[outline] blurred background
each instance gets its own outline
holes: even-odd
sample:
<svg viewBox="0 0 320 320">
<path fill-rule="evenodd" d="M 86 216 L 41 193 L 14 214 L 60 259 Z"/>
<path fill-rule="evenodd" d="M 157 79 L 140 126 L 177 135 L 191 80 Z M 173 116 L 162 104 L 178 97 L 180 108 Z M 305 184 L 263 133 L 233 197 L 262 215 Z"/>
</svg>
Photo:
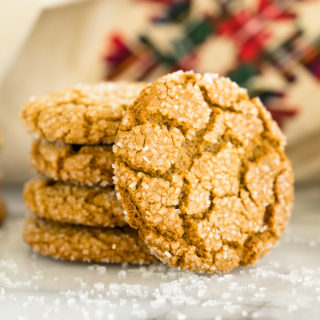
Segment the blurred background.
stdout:
<svg viewBox="0 0 320 320">
<path fill-rule="evenodd" d="M 0 167 L 4 173 L 4 180 L 6 184 L 22 183 L 32 174 L 27 162 L 31 139 L 20 123 L 19 111 L 31 95 L 59 89 L 81 82 L 93 82 L 112 79 L 152 80 L 165 73 L 180 69 L 204 72 L 216 72 L 229 76 L 241 85 L 247 87 L 252 96 L 259 95 L 287 136 L 288 142 L 287 151 L 293 163 L 297 184 L 320 183 L 320 1 L 284 0 L 279 1 L 263 0 L 116 0 L 46 0 L 30 0 L 26 1 L 13 0 L 1 3 L 0 18 L 0 129 L 4 142 L 0 155 Z"/>
</svg>

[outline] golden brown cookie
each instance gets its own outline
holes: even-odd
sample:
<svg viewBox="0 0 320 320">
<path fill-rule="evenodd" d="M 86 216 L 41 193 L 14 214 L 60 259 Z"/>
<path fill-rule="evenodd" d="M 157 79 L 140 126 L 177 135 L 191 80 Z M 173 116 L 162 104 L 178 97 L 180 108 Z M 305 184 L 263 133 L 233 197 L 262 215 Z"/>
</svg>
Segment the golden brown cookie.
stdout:
<svg viewBox="0 0 320 320">
<path fill-rule="evenodd" d="M 34 217 L 30 215 L 25 221 L 23 237 L 26 243 L 36 252 L 46 256 L 50 256 L 55 259 L 73 261 L 101 262 L 114 263 L 148 264 L 157 262 L 156 258 L 150 254 L 148 249 L 140 239 L 135 231 L 129 227 L 119 228 L 103 228 L 64 224 Z"/>
<path fill-rule="evenodd" d="M 59 141 L 70 144 L 108 144 L 114 142 L 115 136 L 121 121 L 122 115 L 127 106 L 133 102 L 145 84 L 141 82 L 107 82 L 90 85 L 77 85 L 71 88 L 35 97 L 31 97 L 29 101 L 22 111 L 21 116 L 25 125 L 29 130 L 50 141 Z"/>
<path fill-rule="evenodd" d="M 7 211 L 5 203 L 3 199 L 1 197 L 0 199 L 0 223 L 2 223 L 2 222 L 5 218 L 7 214 Z"/>
<path fill-rule="evenodd" d="M 113 171 L 112 165 L 113 163 L 113 154 L 111 146 L 103 145 L 86 146 L 70 145 L 60 143 L 50 142 L 43 140 L 35 140 L 32 147 L 30 159 L 32 167 L 42 174 L 55 180 L 70 181 L 78 184 L 91 186 L 96 185 L 104 186 L 113 185 L 113 179 L 112 181 Z"/>
<path fill-rule="evenodd" d="M 253 264 L 273 247 L 282 233 L 291 213 L 293 198 L 293 178 L 291 166 L 284 152 L 284 139 L 277 125 L 258 99 L 249 99 L 247 91 L 228 79 L 212 74 L 200 74 L 178 72 L 163 77 L 143 90 L 133 105 L 129 107 L 119 130 L 114 148 L 116 184 L 128 215 L 129 224 L 139 232 L 139 236 L 159 259 L 171 266 L 199 272 L 227 272 L 240 265 Z"/>
<path fill-rule="evenodd" d="M 122 226 L 126 225 L 125 218 L 122 206 L 117 198 L 113 187 L 105 187 L 107 188 L 77 186 L 72 184 L 39 178 L 34 178 L 25 185 L 24 192 L 24 198 L 27 208 L 37 216 L 61 222 L 86 225 L 87 226 L 101 226 L 103 227 Z"/>
</svg>

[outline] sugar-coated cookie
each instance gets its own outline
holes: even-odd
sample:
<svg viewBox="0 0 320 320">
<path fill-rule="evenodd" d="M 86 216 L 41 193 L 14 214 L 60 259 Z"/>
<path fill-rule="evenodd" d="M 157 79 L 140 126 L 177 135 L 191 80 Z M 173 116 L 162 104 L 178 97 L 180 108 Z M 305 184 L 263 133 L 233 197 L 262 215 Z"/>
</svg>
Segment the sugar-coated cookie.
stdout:
<svg viewBox="0 0 320 320">
<path fill-rule="evenodd" d="M 83 146 L 79 145 L 72 145 L 53 142 L 49 142 L 45 140 L 38 139 L 33 142 L 30 158 L 31 166 L 43 175 L 55 180 L 74 182 L 80 185 L 95 186 L 106 186 L 113 185 L 113 170 L 112 166 L 114 159 L 112 149 L 112 147 L 107 145 L 87 145 Z"/>
<path fill-rule="evenodd" d="M 114 263 L 148 264 L 157 262 L 156 258 L 150 254 L 148 249 L 139 238 L 135 230 L 128 227 L 120 228 L 105 228 L 78 226 L 60 223 L 33 217 L 30 214 L 25 221 L 23 234 L 25 242 L 36 252 L 46 256 L 50 256 L 55 259 L 71 261 L 101 262 Z"/>
<path fill-rule="evenodd" d="M 123 226 L 127 224 L 125 220 L 121 203 L 117 198 L 113 187 L 108 187 L 104 188 L 98 187 L 91 187 L 79 186 L 67 183 L 40 178 L 34 178 L 26 183 L 24 190 L 24 198 L 27 208 L 37 216 L 61 222 L 94 226 L 110 227 L 115 226 Z"/>
<path fill-rule="evenodd" d="M 199 272 L 227 272 L 238 266 L 253 264 L 271 250 L 281 235 L 291 214 L 293 199 L 293 177 L 291 165 L 284 152 L 284 137 L 268 112 L 258 99 L 249 99 L 247 92 L 229 79 L 210 73 L 201 75 L 190 72 L 177 72 L 163 77 L 144 89 L 124 117 L 114 145 L 115 159 L 115 181 L 131 226 L 138 230 L 141 239 L 161 261 L 171 266 Z"/>
<path fill-rule="evenodd" d="M 121 121 L 122 115 L 127 106 L 133 102 L 141 90 L 146 84 L 142 82 L 105 82 L 91 85 L 80 84 L 65 90 L 62 90 L 38 96 L 31 97 L 29 101 L 22 111 L 21 116 L 25 125 L 29 130 L 50 141 L 59 141 L 70 144 L 108 144 L 114 142 L 115 136 Z"/>
</svg>

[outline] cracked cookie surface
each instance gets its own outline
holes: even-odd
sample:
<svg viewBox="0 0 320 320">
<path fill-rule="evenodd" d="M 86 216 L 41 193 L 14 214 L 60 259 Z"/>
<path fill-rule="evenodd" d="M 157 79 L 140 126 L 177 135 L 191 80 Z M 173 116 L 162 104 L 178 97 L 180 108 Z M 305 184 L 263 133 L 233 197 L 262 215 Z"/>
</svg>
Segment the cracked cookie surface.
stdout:
<svg viewBox="0 0 320 320">
<path fill-rule="evenodd" d="M 94 186 L 103 186 L 113 185 L 113 170 L 112 166 L 114 158 L 111 146 L 105 145 L 84 145 L 86 146 L 71 145 L 46 141 L 40 139 L 33 142 L 30 156 L 30 160 L 32 167 L 42 174 L 52 179 L 56 180 L 73 182 L 81 185 Z"/>
<path fill-rule="evenodd" d="M 127 224 L 120 201 L 117 198 L 113 187 L 108 187 L 104 188 L 98 187 L 91 187 L 79 186 L 62 182 L 39 178 L 33 178 L 24 186 L 24 198 L 27 208 L 37 216 L 61 222 L 67 223 L 80 224 L 88 226 L 99 226 L 106 227 L 123 226 Z"/>
<path fill-rule="evenodd" d="M 101 262 L 110 263 L 121 263 L 142 264 L 157 263 L 158 261 L 155 257 L 150 254 L 148 249 L 139 238 L 135 230 L 129 227 L 117 228 L 104 228 L 80 226 L 65 224 L 42 219 L 29 215 L 26 219 L 24 226 L 23 236 L 26 243 L 36 252 L 46 256 L 50 256 L 55 259 L 71 261 Z"/>
<path fill-rule="evenodd" d="M 171 266 L 198 272 L 228 272 L 238 266 L 253 264 L 271 250 L 281 235 L 291 214 L 293 199 L 293 177 L 291 165 L 284 152 L 285 140 L 276 124 L 258 99 L 249 99 L 247 91 L 226 78 L 211 74 L 200 74 L 178 72 L 163 77 L 143 90 L 133 105 L 129 107 L 120 127 L 114 148 L 115 156 L 115 182 L 128 216 L 129 224 L 139 232 L 139 236 L 161 261 Z"/>
<path fill-rule="evenodd" d="M 113 143 L 124 111 L 128 105 L 132 103 L 146 84 L 142 82 L 104 82 L 91 85 L 79 84 L 69 89 L 58 91 L 43 95 L 31 97 L 29 101 L 22 111 L 21 116 L 24 123 L 29 130 L 50 141 L 60 141 L 69 144 L 106 144 Z"/>
</svg>

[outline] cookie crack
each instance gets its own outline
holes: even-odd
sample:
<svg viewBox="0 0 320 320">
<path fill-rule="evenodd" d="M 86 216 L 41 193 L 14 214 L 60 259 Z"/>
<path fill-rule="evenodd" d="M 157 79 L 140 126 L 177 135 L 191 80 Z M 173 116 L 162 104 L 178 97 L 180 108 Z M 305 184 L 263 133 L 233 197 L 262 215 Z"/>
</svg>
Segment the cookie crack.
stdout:
<svg viewBox="0 0 320 320">
<path fill-rule="evenodd" d="M 286 170 L 287 169 L 282 169 L 274 178 L 272 187 L 274 199 L 273 203 L 268 204 L 268 205 L 265 210 L 263 218 L 264 224 L 264 225 L 268 225 L 269 222 L 272 217 L 272 206 L 279 202 L 279 198 L 275 188 L 276 188 L 276 182 L 279 176 L 283 174 Z M 270 232 L 273 232 L 271 229 Z"/>
<path fill-rule="evenodd" d="M 126 194 L 129 199 L 129 201 L 131 204 L 130 209 L 134 211 L 134 214 L 135 220 L 139 220 L 145 221 L 144 217 L 140 214 L 141 210 L 140 209 L 139 211 L 140 207 L 137 202 L 136 202 L 132 196 L 130 191 L 129 191 L 124 188 L 119 188 L 123 191 L 122 192 Z M 155 226 L 148 226 L 149 231 L 153 231 L 154 233 L 158 233 L 158 228 Z M 172 234 L 168 232 L 167 234 L 166 232 L 166 237 L 170 238 L 170 240 L 175 240 Z M 141 232 L 141 228 L 137 227 L 134 222 L 134 225 L 133 223 L 132 227 L 138 230 L 138 232 Z M 175 208 L 175 206 L 166 206 L 166 208 Z M 182 236 L 183 237 L 185 231 Z"/>
<path fill-rule="evenodd" d="M 283 169 L 274 177 L 273 182 L 273 194 L 275 198 L 275 200 L 271 203 L 266 206 L 265 209 L 263 217 L 263 226 L 261 227 L 268 227 L 263 231 L 261 232 L 260 230 L 256 232 L 253 231 L 249 233 L 243 246 L 246 250 L 251 245 L 251 241 L 256 237 L 263 234 L 267 234 L 269 235 L 271 239 L 269 240 L 274 241 L 277 237 L 276 233 L 268 225 L 270 220 L 272 216 L 272 208 L 274 204 L 278 202 L 278 196 L 275 189 L 275 183 L 274 183 L 280 175 L 284 173 L 287 169 Z M 244 249 L 240 262 L 242 266 L 243 264 L 243 260 L 247 258 L 247 253 Z"/>
<path fill-rule="evenodd" d="M 167 174 L 168 173 L 164 173 L 160 175 L 158 173 L 154 173 L 143 171 L 139 167 L 138 169 L 133 167 L 133 165 L 128 162 L 125 158 L 124 156 L 120 155 L 116 156 L 119 157 L 122 163 L 124 163 L 127 168 L 128 166 L 129 170 L 130 170 L 137 174 L 142 173 L 147 176 L 151 178 L 160 178 L 168 182 L 170 182 L 169 178 Z M 170 170 L 171 169 L 167 170 L 170 171 Z"/>
<path fill-rule="evenodd" d="M 208 104 L 211 109 L 217 108 L 224 112 L 226 111 L 239 114 L 245 114 L 242 112 L 231 108 L 233 107 L 224 107 L 214 103 L 213 104 L 210 98 L 209 99 L 208 91 L 205 86 L 201 85 L 199 85 L 204 101 Z M 238 103 L 242 100 L 238 98 L 235 102 L 236 103 Z"/>
</svg>

